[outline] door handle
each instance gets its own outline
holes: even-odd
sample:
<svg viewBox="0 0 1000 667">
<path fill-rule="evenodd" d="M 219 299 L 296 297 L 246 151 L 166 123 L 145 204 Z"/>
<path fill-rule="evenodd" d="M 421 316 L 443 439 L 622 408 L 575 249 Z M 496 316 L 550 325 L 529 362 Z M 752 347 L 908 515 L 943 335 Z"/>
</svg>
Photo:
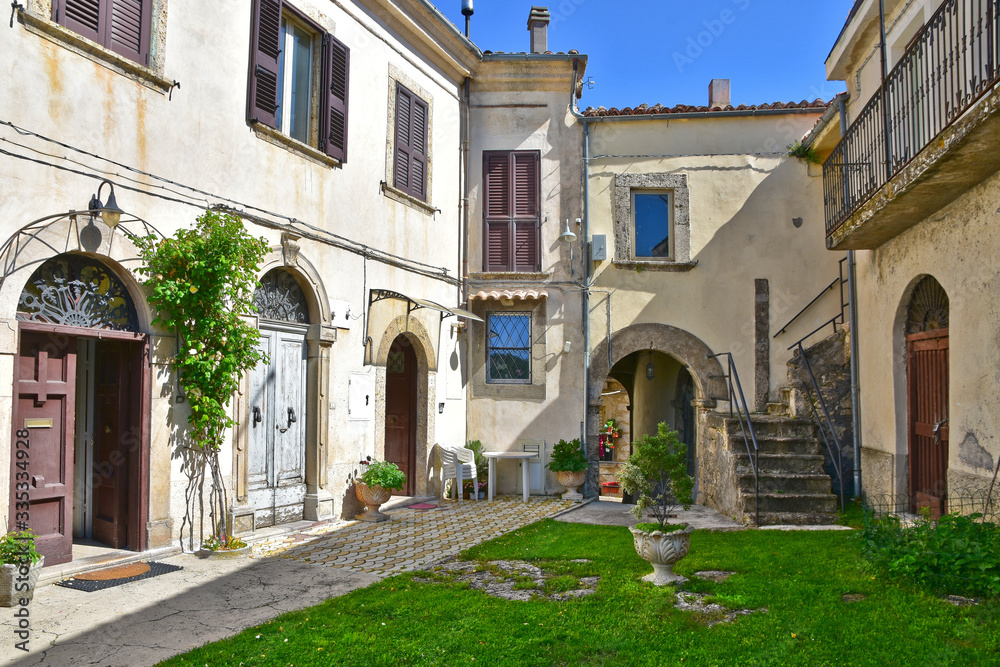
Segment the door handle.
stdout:
<svg viewBox="0 0 1000 667">
<path fill-rule="evenodd" d="M 297 422 L 297 418 L 294 410 L 291 406 L 288 409 L 288 415 L 287 426 L 283 428 L 280 424 L 276 424 L 276 428 L 278 429 L 280 433 L 285 433 L 291 426 L 291 424 Z"/>
<path fill-rule="evenodd" d="M 262 422 L 262 417 L 260 408 L 257 406 L 252 407 L 252 422 L 253 428 L 256 428 L 256 424 Z"/>
</svg>

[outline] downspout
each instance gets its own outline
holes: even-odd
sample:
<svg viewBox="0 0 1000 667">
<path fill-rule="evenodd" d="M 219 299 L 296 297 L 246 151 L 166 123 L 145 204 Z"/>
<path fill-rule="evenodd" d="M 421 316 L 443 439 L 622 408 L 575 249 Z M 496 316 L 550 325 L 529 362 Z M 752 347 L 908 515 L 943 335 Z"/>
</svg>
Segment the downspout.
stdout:
<svg viewBox="0 0 1000 667">
<path fill-rule="evenodd" d="M 468 266 L 470 182 L 470 142 L 471 132 L 470 87 L 471 77 L 466 76 L 464 83 L 464 107 L 462 118 L 464 126 L 462 132 L 462 160 L 463 164 L 462 185 L 463 192 L 462 199 L 462 236 L 460 240 L 461 254 L 461 284 L 459 298 L 459 302 L 468 308 Z M 471 382 L 466 387 L 465 426 L 465 440 L 469 441 L 469 422 L 471 395 Z M 468 323 L 465 332 L 466 338 L 464 368 L 469 369 L 470 353 Z M 469 16 L 466 16 L 467 28 Z"/>
<path fill-rule="evenodd" d="M 853 442 L 854 468 L 854 497 L 860 497 L 862 486 L 860 452 L 862 444 L 860 388 L 859 383 L 859 342 L 855 257 L 855 251 L 847 250 L 848 278 L 848 311 L 850 334 L 850 364 Z M 847 118 L 845 97 L 841 96 L 839 100 L 839 119 L 842 137 L 846 134 L 847 126 Z"/>
</svg>

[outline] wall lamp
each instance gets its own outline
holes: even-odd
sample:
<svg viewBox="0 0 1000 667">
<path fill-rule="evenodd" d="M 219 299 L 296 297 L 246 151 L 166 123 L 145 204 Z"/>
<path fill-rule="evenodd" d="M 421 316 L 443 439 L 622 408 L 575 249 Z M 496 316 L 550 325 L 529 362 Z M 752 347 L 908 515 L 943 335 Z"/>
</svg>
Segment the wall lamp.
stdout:
<svg viewBox="0 0 1000 667">
<path fill-rule="evenodd" d="M 113 184 L 107 180 L 103 180 L 100 184 L 97 193 L 93 195 L 88 205 L 88 209 L 93 212 L 100 211 L 102 218 L 109 228 L 113 229 L 119 224 L 123 211 L 118 207 L 115 196 Z M 101 190 L 106 183 L 111 188 L 108 196 L 107 205 L 103 204 L 100 199 Z"/>
</svg>

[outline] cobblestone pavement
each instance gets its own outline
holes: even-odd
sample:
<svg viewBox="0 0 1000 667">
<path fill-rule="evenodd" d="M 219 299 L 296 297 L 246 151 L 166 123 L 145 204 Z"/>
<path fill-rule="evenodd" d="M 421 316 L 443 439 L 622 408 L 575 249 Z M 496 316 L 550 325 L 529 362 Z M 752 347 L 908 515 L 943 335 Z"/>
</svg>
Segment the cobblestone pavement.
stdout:
<svg viewBox="0 0 1000 667">
<path fill-rule="evenodd" d="M 354 522 L 347 524 L 323 525 L 307 531 L 264 541 L 254 547 L 254 557 L 274 556 L 356 572 L 386 575 L 416 569 L 456 554 L 469 547 L 544 518 L 552 517 L 578 504 L 554 498 L 532 498 L 526 504 L 518 497 L 503 497 L 491 503 L 483 501 L 469 501 L 461 503 L 436 501 L 437 508 L 428 510 L 399 508 L 386 512 L 392 517 L 391 521 L 379 523 Z"/>
</svg>

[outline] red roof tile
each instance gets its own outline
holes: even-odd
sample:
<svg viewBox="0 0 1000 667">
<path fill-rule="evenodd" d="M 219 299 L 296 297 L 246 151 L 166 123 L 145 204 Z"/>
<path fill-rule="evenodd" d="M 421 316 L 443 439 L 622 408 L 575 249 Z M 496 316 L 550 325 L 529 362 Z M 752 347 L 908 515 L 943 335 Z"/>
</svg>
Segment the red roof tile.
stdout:
<svg viewBox="0 0 1000 667">
<path fill-rule="evenodd" d="M 730 111 L 772 110 L 791 109 L 825 109 L 829 103 L 819 99 L 810 102 L 804 99 L 800 102 L 776 102 L 768 104 L 730 106 L 712 109 L 706 106 L 677 105 L 673 107 L 665 107 L 657 103 L 652 106 L 642 104 L 634 108 L 626 107 L 619 109 L 615 107 L 608 109 L 604 107 L 594 108 L 589 106 L 582 114 L 587 117 L 608 116 L 627 116 L 661 114 L 700 113 L 712 113 Z"/>
</svg>

